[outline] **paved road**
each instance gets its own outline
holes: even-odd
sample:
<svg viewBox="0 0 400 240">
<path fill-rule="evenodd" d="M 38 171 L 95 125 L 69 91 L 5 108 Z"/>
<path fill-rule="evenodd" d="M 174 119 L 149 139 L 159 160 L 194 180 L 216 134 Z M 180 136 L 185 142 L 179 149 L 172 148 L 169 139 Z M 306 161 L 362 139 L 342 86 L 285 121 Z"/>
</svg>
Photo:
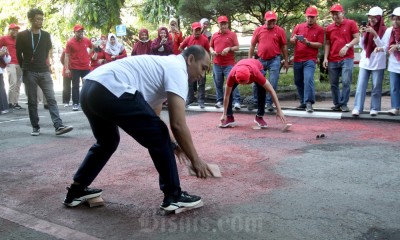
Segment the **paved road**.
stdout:
<svg viewBox="0 0 400 240">
<path fill-rule="evenodd" d="M 48 112 L 40 109 L 41 135 L 37 137 L 29 136 L 31 130 L 26 110 L 0 116 L 0 231 L 0 239 L 213 239 L 400 239 L 400 159 L 400 125 L 395 122 L 317 118 L 287 117 L 293 126 L 290 132 L 281 133 L 281 126 L 272 115 L 267 116 L 268 130 L 251 130 L 254 114 L 236 114 L 237 128 L 221 129 L 216 127 L 221 113 L 207 112 L 188 112 L 187 120 L 199 153 L 202 158 L 221 167 L 223 178 L 219 179 L 200 180 L 190 176 L 184 166 L 179 166 L 182 189 L 203 196 L 205 204 L 204 208 L 174 216 L 162 216 L 157 207 L 162 199 L 158 186 L 158 177 L 146 150 L 121 131 L 121 145 L 92 186 L 102 188 L 106 206 L 91 209 L 83 205 L 73 209 L 67 209 L 61 204 L 66 193 L 65 189 L 94 139 L 83 113 L 60 107 L 61 115 L 65 123 L 74 126 L 75 130 L 64 136 L 55 136 Z M 321 139 L 315 137 L 322 134 L 327 136 Z"/>
</svg>

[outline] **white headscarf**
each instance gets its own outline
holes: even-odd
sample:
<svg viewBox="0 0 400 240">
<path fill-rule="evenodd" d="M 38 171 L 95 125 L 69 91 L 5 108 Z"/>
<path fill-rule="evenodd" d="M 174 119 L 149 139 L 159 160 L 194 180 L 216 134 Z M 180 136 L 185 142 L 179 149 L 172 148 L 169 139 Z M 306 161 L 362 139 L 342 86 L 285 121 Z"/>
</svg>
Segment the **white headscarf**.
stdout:
<svg viewBox="0 0 400 240">
<path fill-rule="evenodd" d="M 124 49 L 124 48 L 123 44 L 119 43 L 118 39 L 115 34 L 111 33 L 108 36 L 108 40 L 106 45 L 106 49 L 105 51 L 109 54 L 114 56 L 118 56 Z M 115 41 L 114 45 L 112 45 L 110 39 L 112 38 L 110 37 L 114 37 Z"/>
<path fill-rule="evenodd" d="M 210 21 L 206 18 L 202 18 L 200 21 L 201 26 L 203 27 L 205 22 L 209 22 Z"/>
</svg>

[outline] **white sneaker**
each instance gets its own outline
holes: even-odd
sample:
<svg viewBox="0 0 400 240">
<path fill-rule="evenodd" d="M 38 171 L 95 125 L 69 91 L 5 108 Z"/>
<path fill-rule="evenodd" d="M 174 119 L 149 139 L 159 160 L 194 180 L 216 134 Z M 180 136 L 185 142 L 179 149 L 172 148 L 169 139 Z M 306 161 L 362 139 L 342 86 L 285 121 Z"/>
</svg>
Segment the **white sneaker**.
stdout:
<svg viewBox="0 0 400 240">
<path fill-rule="evenodd" d="M 399 115 L 399 109 L 392 109 L 388 111 L 388 114 L 393 116 L 398 115 Z"/>
<path fill-rule="evenodd" d="M 359 116 L 360 112 L 358 110 L 354 109 L 352 112 L 352 115 L 355 116 Z"/>
<path fill-rule="evenodd" d="M 79 105 L 78 104 L 74 104 L 72 108 L 73 111 L 78 111 L 79 109 Z"/>
<path fill-rule="evenodd" d="M 217 102 L 215 105 L 216 108 L 222 108 L 223 107 L 222 102 Z"/>
<path fill-rule="evenodd" d="M 377 116 L 378 115 L 378 111 L 374 110 L 370 110 L 370 116 Z"/>
<path fill-rule="evenodd" d="M 234 107 L 235 110 L 240 110 L 241 108 L 240 104 L 239 103 L 235 103 L 233 107 Z"/>
<path fill-rule="evenodd" d="M 69 105 L 70 104 L 66 103 L 65 102 L 64 107 L 69 107 Z"/>
</svg>

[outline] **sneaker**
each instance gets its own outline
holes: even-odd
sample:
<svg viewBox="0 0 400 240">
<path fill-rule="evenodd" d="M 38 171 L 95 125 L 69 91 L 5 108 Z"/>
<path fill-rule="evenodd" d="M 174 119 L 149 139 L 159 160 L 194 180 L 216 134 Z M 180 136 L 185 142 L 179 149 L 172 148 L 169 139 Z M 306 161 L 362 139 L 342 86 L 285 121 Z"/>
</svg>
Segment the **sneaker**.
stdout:
<svg viewBox="0 0 400 240">
<path fill-rule="evenodd" d="M 388 114 L 392 116 L 399 115 L 399 109 L 392 109 L 388 111 Z"/>
<path fill-rule="evenodd" d="M 220 122 L 222 123 L 218 126 L 221 128 L 234 127 L 236 124 L 233 116 L 227 116 L 225 120 L 226 121 Z"/>
<path fill-rule="evenodd" d="M 340 107 L 341 111 L 344 112 L 349 112 L 349 108 L 345 105 L 344 105 Z"/>
<path fill-rule="evenodd" d="M 183 208 L 187 207 L 189 208 L 194 206 L 200 203 L 201 201 L 201 197 L 193 195 L 190 195 L 186 192 L 182 191 L 180 195 L 180 196 L 177 197 L 165 196 L 163 201 L 160 206 L 160 208 L 164 210 L 171 211 L 175 210 L 179 208 Z"/>
<path fill-rule="evenodd" d="M 48 104 L 44 104 L 44 109 L 49 109 Z"/>
<path fill-rule="evenodd" d="M 216 103 L 215 106 L 217 108 L 222 108 L 223 106 L 222 101 L 221 103 L 220 101 Z"/>
<path fill-rule="evenodd" d="M 74 111 L 78 111 L 79 109 L 79 105 L 77 104 L 73 104 L 72 110 Z"/>
<path fill-rule="evenodd" d="M 235 110 L 240 110 L 241 108 L 241 107 L 240 103 L 235 103 L 233 107 L 234 107 Z"/>
<path fill-rule="evenodd" d="M 201 109 L 204 109 L 205 107 L 205 103 L 204 102 L 200 102 L 198 103 Z"/>
<path fill-rule="evenodd" d="M 352 114 L 353 116 L 357 117 L 361 114 L 360 113 L 358 110 L 354 109 L 353 108 Z"/>
<path fill-rule="evenodd" d="M 340 111 L 341 110 L 340 105 L 336 105 L 332 107 L 331 106 L 331 110 L 336 111 Z"/>
<path fill-rule="evenodd" d="M 39 136 L 40 132 L 40 128 L 33 128 L 32 133 L 31 131 L 31 136 Z"/>
<path fill-rule="evenodd" d="M 6 110 L 2 110 L 4 111 L 0 111 L 1 116 L 2 114 L 6 114 L 10 111 Z"/>
<path fill-rule="evenodd" d="M 274 111 L 274 109 L 271 103 L 267 103 L 265 106 L 265 108 L 268 109 L 266 110 L 270 112 Z"/>
<path fill-rule="evenodd" d="M 262 128 L 266 128 L 267 127 L 267 123 L 264 121 L 263 117 L 257 116 L 256 116 L 254 120 L 254 121 L 258 126 Z"/>
<path fill-rule="evenodd" d="M 13 105 L 13 109 L 18 110 L 23 110 L 24 108 L 17 103 Z"/>
<path fill-rule="evenodd" d="M 69 107 L 69 103 L 64 103 L 64 107 Z"/>
<path fill-rule="evenodd" d="M 378 115 L 378 111 L 374 110 L 370 110 L 370 116 L 377 116 Z"/>
<path fill-rule="evenodd" d="M 56 129 L 55 134 L 58 135 L 64 134 L 69 132 L 73 130 L 73 127 L 71 126 L 64 126 L 62 125 Z"/>
<path fill-rule="evenodd" d="M 295 108 L 298 110 L 302 110 L 306 109 L 306 104 L 301 104 L 297 107 Z"/>
<path fill-rule="evenodd" d="M 74 207 L 78 205 L 88 199 L 94 198 L 99 196 L 103 193 L 101 189 L 97 189 L 85 187 L 78 185 L 71 184 L 71 186 L 66 188 L 68 191 L 63 203 L 67 206 L 70 207 Z"/>
<path fill-rule="evenodd" d="M 312 113 L 314 111 L 311 103 L 309 102 L 307 102 L 306 105 L 306 110 L 308 113 Z"/>
<path fill-rule="evenodd" d="M 253 103 L 251 103 L 247 105 L 247 109 L 250 111 L 254 109 L 257 109 L 258 108 L 257 104 Z"/>
</svg>

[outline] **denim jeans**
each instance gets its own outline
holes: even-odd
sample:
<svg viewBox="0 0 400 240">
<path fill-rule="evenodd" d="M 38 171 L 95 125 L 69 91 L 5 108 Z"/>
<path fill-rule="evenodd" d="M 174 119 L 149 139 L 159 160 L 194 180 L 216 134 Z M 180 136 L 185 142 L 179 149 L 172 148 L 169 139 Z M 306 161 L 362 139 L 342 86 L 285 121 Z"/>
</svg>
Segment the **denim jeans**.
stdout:
<svg viewBox="0 0 400 240">
<path fill-rule="evenodd" d="M 40 72 L 24 71 L 23 76 L 23 81 L 25 85 L 25 92 L 27 96 L 28 100 L 28 109 L 30 121 L 33 128 L 40 128 L 39 123 L 38 109 L 37 92 L 38 85 L 42 91 L 45 98 L 46 98 L 51 118 L 53 122 L 53 125 L 56 129 L 62 125 L 62 121 L 60 117 L 58 108 L 54 93 L 53 82 L 50 72 Z"/>
<path fill-rule="evenodd" d="M 349 58 L 338 62 L 328 62 L 328 72 L 331 88 L 333 103 L 336 106 L 346 106 L 349 100 L 350 94 L 350 90 L 352 79 L 354 60 Z M 342 86 L 342 90 L 340 92 L 339 79 L 341 75 Z"/>
<path fill-rule="evenodd" d="M 299 62 L 294 62 L 294 82 L 297 88 L 297 89 L 299 96 L 300 104 L 304 104 L 308 102 L 309 102 L 314 105 L 315 101 L 315 94 L 314 79 L 314 75 L 316 67 L 316 63 L 311 60 L 307 60 L 309 61 Z"/>
<path fill-rule="evenodd" d="M 254 83 L 257 88 L 258 95 L 257 98 L 257 105 L 258 109 L 257 112 L 257 116 L 261 116 L 260 117 L 264 116 L 265 110 L 265 106 L 264 106 L 266 95 L 266 91 L 263 86 L 260 85 L 256 83 Z M 233 111 L 232 106 L 233 104 L 232 93 L 231 93 L 228 105 L 227 114 L 227 116 L 233 116 Z M 235 83 L 232 89 L 234 92 L 234 89 L 239 85 Z"/>
<path fill-rule="evenodd" d="M 148 149 L 150 155 L 159 174 L 159 179 L 160 189 L 167 195 L 173 195 L 180 194 L 180 182 L 174 152 L 170 138 L 168 127 L 156 114 L 150 106 L 144 99 L 140 92 L 136 92 L 135 94 L 125 93 L 118 98 L 99 83 L 91 80 L 86 80 L 81 90 L 81 107 L 89 122 L 96 141 L 89 150 L 81 165 L 74 176 L 74 181 L 86 186 L 90 185 L 100 172 L 117 148 L 120 141 L 119 127 L 123 130 L 143 146 Z"/>
<path fill-rule="evenodd" d="M 389 71 L 390 77 L 390 85 L 391 103 L 391 108 L 398 109 L 400 108 L 400 73 L 390 72 Z"/>
<path fill-rule="evenodd" d="M 372 82 L 371 101 L 370 110 L 374 110 L 379 111 L 381 110 L 381 103 L 382 85 L 384 74 L 385 69 L 375 70 L 368 70 L 360 67 L 355 98 L 354 103 L 354 110 L 363 111 L 366 94 L 367 89 L 370 76 L 372 77 Z"/>
<path fill-rule="evenodd" d="M 267 72 L 269 70 L 269 74 L 268 78 L 267 78 L 273 87 L 275 91 L 277 90 L 279 77 L 281 63 L 281 59 L 280 55 L 278 55 L 273 58 L 269 60 L 264 60 L 261 58 L 257 59 L 260 61 L 264 68 L 262 72 L 265 77 Z M 253 101 L 256 105 L 258 102 L 258 97 L 257 88 L 256 84 L 253 84 Z M 268 93 L 266 97 L 266 103 L 271 104 L 272 104 L 272 98 L 270 94 Z"/>
<path fill-rule="evenodd" d="M 223 102 L 224 90 L 224 78 L 227 78 L 233 66 L 229 65 L 230 66 L 220 66 L 216 64 L 214 64 L 213 69 L 213 75 L 214 83 L 216 90 L 216 102 Z M 233 99 L 234 103 L 239 103 L 240 105 L 240 94 L 238 88 L 236 88 L 233 92 Z"/>
<path fill-rule="evenodd" d="M 71 69 L 72 77 L 72 100 L 74 105 L 77 104 L 79 104 L 79 90 L 80 80 L 82 77 L 82 86 L 83 84 L 83 78 L 90 72 L 89 68 L 88 70 L 81 70 Z"/>
</svg>

